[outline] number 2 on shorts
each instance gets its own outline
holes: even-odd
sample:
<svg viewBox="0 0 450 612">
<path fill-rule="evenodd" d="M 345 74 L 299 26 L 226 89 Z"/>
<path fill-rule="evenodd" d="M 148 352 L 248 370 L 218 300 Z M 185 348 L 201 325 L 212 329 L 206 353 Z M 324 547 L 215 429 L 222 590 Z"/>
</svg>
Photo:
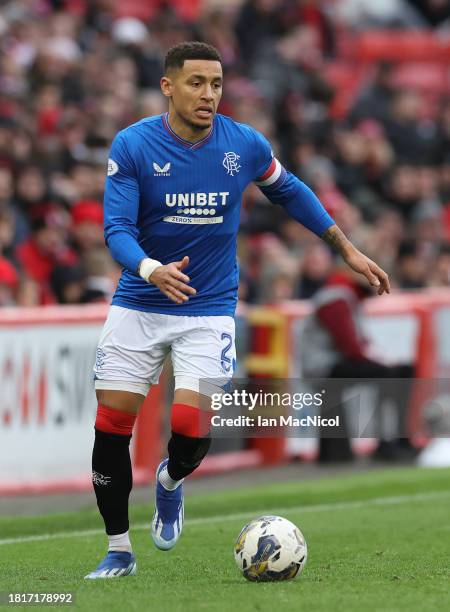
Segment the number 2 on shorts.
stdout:
<svg viewBox="0 0 450 612">
<path fill-rule="evenodd" d="M 232 359 L 226 354 L 230 349 L 232 345 L 232 337 L 229 333 L 223 332 L 221 336 L 221 340 L 227 342 L 221 352 L 221 366 L 224 371 L 229 372 L 232 366 Z"/>
</svg>

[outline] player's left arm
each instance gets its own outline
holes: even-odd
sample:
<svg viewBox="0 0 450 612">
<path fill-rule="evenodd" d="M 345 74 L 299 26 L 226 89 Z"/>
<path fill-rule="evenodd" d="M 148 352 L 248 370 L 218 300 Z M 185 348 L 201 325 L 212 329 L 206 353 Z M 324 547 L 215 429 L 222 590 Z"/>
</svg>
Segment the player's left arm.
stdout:
<svg viewBox="0 0 450 612">
<path fill-rule="evenodd" d="M 390 284 L 388 274 L 372 260 L 356 248 L 340 229 L 336 224 L 332 224 L 321 236 L 324 241 L 331 246 L 339 251 L 344 260 L 350 268 L 366 277 L 372 287 L 378 287 L 378 294 L 381 295 L 385 292 L 390 294 Z"/>
<path fill-rule="evenodd" d="M 390 287 L 388 275 L 373 261 L 356 248 L 340 229 L 310 188 L 282 166 L 278 160 L 272 156 L 270 146 L 262 136 L 258 134 L 262 147 L 262 164 L 257 171 L 255 183 L 270 201 L 281 206 L 295 219 L 314 233 L 339 252 L 348 266 L 355 271 L 365 276 L 371 285 L 378 288 L 378 294 L 390 293 Z"/>
</svg>

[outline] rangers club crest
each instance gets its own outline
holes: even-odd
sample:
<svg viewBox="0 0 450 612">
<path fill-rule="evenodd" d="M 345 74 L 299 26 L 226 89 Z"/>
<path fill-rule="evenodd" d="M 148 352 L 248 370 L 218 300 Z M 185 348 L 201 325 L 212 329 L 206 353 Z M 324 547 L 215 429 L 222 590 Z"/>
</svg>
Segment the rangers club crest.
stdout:
<svg viewBox="0 0 450 612">
<path fill-rule="evenodd" d="M 225 169 L 230 176 L 234 176 L 234 173 L 238 173 L 241 166 L 238 161 L 241 157 L 234 152 L 225 152 L 224 157 L 222 164 Z"/>
</svg>

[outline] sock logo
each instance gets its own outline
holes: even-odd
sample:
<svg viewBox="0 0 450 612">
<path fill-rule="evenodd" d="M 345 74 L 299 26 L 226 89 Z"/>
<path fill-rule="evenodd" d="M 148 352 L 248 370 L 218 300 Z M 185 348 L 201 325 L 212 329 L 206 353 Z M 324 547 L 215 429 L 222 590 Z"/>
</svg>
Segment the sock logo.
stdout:
<svg viewBox="0 0 450 612">
<path fill-rule="evenodd" d="M 106 476 L 99 473 L 93 470 L 92 475 L 92 480 L 95 485 L 99 485 L 104 486 L 110 484 L 111 478 L 110 476 Z"/>
</svg>

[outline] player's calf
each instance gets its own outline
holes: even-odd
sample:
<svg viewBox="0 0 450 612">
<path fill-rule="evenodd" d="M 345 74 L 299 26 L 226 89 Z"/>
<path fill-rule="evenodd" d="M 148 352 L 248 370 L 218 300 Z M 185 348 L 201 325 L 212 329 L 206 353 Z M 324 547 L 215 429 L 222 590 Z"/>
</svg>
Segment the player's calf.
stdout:
<svg viewBox="0 0 450 612">
<path fill-rule="evenodd" d="M 136 415 L 107 407 L 99 404 L 95 426 L 95 439 L 92 460 L 92 478 L 98 506 L 105 523 L 106 533 L 110 536 L 127 533 L 129 528 L 128 511 L 128 501 L 132 486 L 132 471 L 129 447 Z"/>
<path fill-rule="evenodd" d="M 198 408 L 183 404 L 175 403 L 172 408 L 171 421 L 171 436 L 168 446 L 169 459 L 167 467 L 167 471 L 173 480 L 181 480 L 193 472 L 200 464 L 209 450 L 211 443 L 211 439 L 209 435 L 211 414 Z"/>
<path fill-rule="evenodd" d="M 106 533 L 108 537 L 108 552 L 106 556 L 95 570 L 85 577 L 89 579 L 108 578 L 131 575 L 136 572 L 136 564 L 129 537 L 128 502 L 132 486 L 132 469 L 129 448 L 133 428 L 136 418 L 136 414 L 131 413 L 112 408 L 99 404 L 95 425 L 95 439 L 92 460 L 92 479 L 98 507 L 104 520 Z"/>
<path fill-rule="evenodd" d="M 210 415 L 196 408 L 182 404 L 173 404 L 171 420 L 172 432 L 168 447 L 169 458 L 164 460 L 158 467 L 156 475 L 156 504 L 151 531 L 152 537 L 156 546 L 162 550 L 168 550 L 173 548 L 181 535 L 184 519 L 183 480 L 198 467 L 210 448 L 211 440 L 208 435 L 210 424 Z"/>
</svg>

